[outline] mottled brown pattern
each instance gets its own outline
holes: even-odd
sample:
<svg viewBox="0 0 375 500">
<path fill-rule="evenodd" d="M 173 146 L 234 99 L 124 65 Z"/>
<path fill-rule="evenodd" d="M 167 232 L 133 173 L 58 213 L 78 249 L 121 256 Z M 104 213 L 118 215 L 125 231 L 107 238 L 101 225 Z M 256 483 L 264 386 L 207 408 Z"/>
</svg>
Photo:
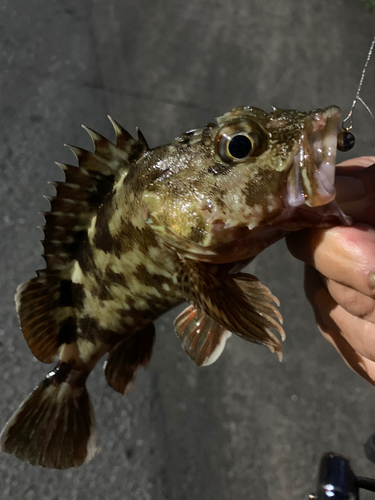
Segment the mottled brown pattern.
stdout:
<svg viewBox="0 0 375 500">
<path fill-rule="evenodd" d="M 131 221 L 125 217 L 121 219 L 121 235 L 118 237 L 121 238 L 121 252 L 128 252 L 133 250 L 135 243 L 139 244 L 139 248 L 141 249 L 145 247 L 144 237 L 145 239 L 146 234 L 149 230 L 145 226 L 142 230 L 134 226 Z M 151 244 L 156 244 L 149 237 L 147 241 Z"/>
<path fill-rule="evenodd" d="M 121 286 L 125 288 L 128 288 L 127 282 L 125 277 L 123 274 L 115 272 L 111 269 L 110 265 L 107 265 L 106 270 L 105 268 L 104 280 L 106 283 L 108 282 L 112 284 L 116 284 Z"/>
<path fill-rule="evenodd" d="M 189 252 L 189 245 L 196 245 L 193 255 L 204 255 L 206 247 L 210 248 L 210 255 L 218 255 L 217 259 L 237 259 L 245 261 L 253 255 L 245 249 L 251 239 L 247 240 L 243 252 L 237 255 L 239 232 L 235 228 L 257 227 L 271 215 L 281 213 L 285 207 L 281 195 L 284 189 L 283 184 L 291 165 L 290 151 L 299 147 L 301 137 L 313 128 L 311 114 L 277 110 L 269 114 L 255 108 L 239 107 L 219 118 L 217 124 L 208 123 L 204 129 L 194 129 L 183 134 L 172 144 L 150 151 L 141 133 L 135 140 L 114 122 L 117 138 L 116 146 L 100 135 L 87 129 L 94 143 L 95 152 L 91 153 L 78 148 L 71 148 L 79 160 L 80 168 L 64 167 L 68 183 L 57 185 L 58 195 L 52 202 L 55 213 L 46 215 L 47 229 L 53 226 L 74 228 L 76 232 L 71 240 L 57 228 L 59 238 L 66 241 L 61 245 L 50 235 L 45 244 L 48 255 L 53 254 L 53 262 L 62 265 L 67 254 L 77 259 L 76 285 L 81 287 L 74 298 L 65 278 L 61 287 L 61 303 L 76 309 L 80 337 L 92 337 L 92 330 L 101 331 L 100 337 L 122 333 L 150 319 L 182 299 L 175 275 L 179 257 L 173 248 L 175 236 L 182 239 L 176 243 L 178 252 Z M 251 133 L 257 146 L 250 157 L 232 161 L 222 156 L 219 143 L 238 133 Z M 86 210 L 85 220 L 79 214 L 77 220 L 65 211 L 63 195 L 75 200 L 75 207 Z M 149 215 L 154 215 L 157 223 L 149 226 Z M 82 191 L 92 194 L 82 197 Z"/>
<path fill-rule="evenodd" d="M 120 392 L 125 393 L 132 384 L 137 366 L 148 363 L 154 338 L 153 320 L 185 299 L 194 304 L 177 319 L 177 331 L 186 351 L 198 365 L 213 362 L 221 353 L 230 331 L 254 343 L 263 343 L 280 354 L 280 344 L 271 330 L 277 330 L 283 339 L 281 315 L 273 304 L 279 301 L 255 278 L 238 271 L 267 246 L 286 234 L 284 227 L 293 215 L 293 207 L 306 203 L 313 207 L 332 201 L 333 186 L 318 182 L 320 161 L 335 163 L 334 146 L 339 120 L 339 110 L 333 107 L 308 113 L 277 109 L 268 114 L 256 108 L 239 106 L 201 129 L 187 131 L 170 144 L 150 150 L 140 131 L 136 140 L 111 119 L 116 135 L 116 144 L 86 128 L 94 144 L 94 153 L 71 146 L 80 166 L 60 165 L 66 176 L 66 183 L 56 183 L 56 197 L 51 200 L 51 211 L 46 214 L 44 256 L 47 266 L 38 276 L 19 288 L 16 299 L 22 330 L 32 352 L 43 362 L 51 362 L 59 354 L 60 364 L 29 397 L 8 423 L 1 438 L 1 449 L 37 465 L 60 468 L 77 466 L 92 458 L 96 449 L 94 418 L 85 385 L 86 378 L 101 357 L 110 350 L 106 374 L 109 384 Z M 315 157 L 315 142 L 323 144 L 320 160 Z M 304 220 L 297 217 L 293 229 L 305 227 Z M 333 209 L 328 215 L 340 221 Z M 236 147 L 245 142 L 245 153 Z M 228 147 L 238 134 L 242 138 Z M 275 227 L 270 223 L 278 217 Z"/>
<path fill-rule="evenodd" d="M 96 271 L 95 265 L 94 254 L 94 250 L 92 246 L 88 243 L 87 232 L 85 238 L 80 247 L 77 253 L 76 258 L 78 262 L 83 273 L 88 273 Z"/>
<path fill-rule="evenodd" d="M 160 291 L 164 290 L 163 289 L 163 284 L 171 285 L 171 279 L 159 274 L 158 275 L 152 274 L 149 272 L 144 264 L 141 264 L 137 266 L 136 270 L 133 274 L 134 278 L 136 278 L 139 282 L 143 283 L 147 283 L 148 286 L 154 287 Z"/>
<path fill-rule="evenodd" d="M 85 296 L 85 293 L 84 288 L 81 284 L 77 283 L 72 283 L 71 286 L 71 292 L 73 299 L 74 303 L 74 307 L 79 310 L 80 309 L 82 309 Z"/>
<path fill-rule="evenodd" d="M 176 301 L 171 304 L 166 300 L 154 299 L 149 301 L 149 308 L 145 310 L 138 310 L 135 301 L 130 301 L 133 306 L 130 311 L 121 310 L 121 315 L 124 321 L 124 326 L 126 323 L 126 319 L 130 317 L 133 319 L 135 326 L 131 327 L 129 326 L 125 326 L 125 331 L 135 331 L 139 329 L 144 325 L 156 319 L 165 312 L 169 309 L 175 305 L 176 305 L 181 301 Z"/>
<path fill-rule="evenodd" d="M 226 175 L 229 171 L 230 173 L 231 167 L 228 165 L 226 165 L 218 163 L 213 165 L 208 168 L 208 173 L 210 173 L 214 175 L 214 176 L 219 175 Z"/>
<path fill-rule="evenodd" d="M 205 229 L 204 225 L 197 225 L 192 227 L 189 236 L 192 242 L 201 242 L 203 241 L 206 234 L 206 227 Z"/>
<path fill-rule="evenodd" d="M 247 205 L 250 206 L 261 205 L 265 212 L 267 211 L 267 201 L 264 196 L 264 193 L 270 186 L 273 193 L 282 195 L 284 187 L 283 184 L 280 180 L 284 177 L 282 174 L 276 175 L 274 171 L 271 168 L 267 169 L 266 168 L 258 173 L 255 182 L 250 180 L 246 182 L 243 191 Z"/>
<path fill-rule="evenodd" d="M 112 235 L 109 228 L 109 223 L 113 210 L 112 206 L 109 201 L 102 209 L 98 211 L 95 227 L 94 246 L 99 249 L 107 253 L 112 253 L 117 256 L 121 256 L 121 241 L 117 238 Z"/>
<path fill-rule="evenodd" d="M 85 339 L 95 342 L 97 340 L 110 344 L 117 342 L 126 334 L 126 330 L 121 332 L 101 328 L 95 318 L 91 316 L 86 316 L 78 319 L 78 325 L 81 332 L 85 332 Z"/>
<path fill-rule="evenodd" d="M 92 208 L 96 209 L 103 201 L 105 197 L 111 192 L 115 178 L 114 174 L 105 176 L 101 174 L 95 173 L 96 185 L 96 189 L 91 192 L 87 196 L 86 200 L 88 205 Z"/>
<path fill-rule="evenodd" d="M 65 344 L 63 343 L 69 344 L 76 341 L 77 339 L 77 335 L 76 322 L 74 318 L 69 316 L 61 326 L 58 335 L 58 341 L 59 345 Z"/>
<path fill-rule="evenodd" d="M 73 307 L 73 305 L 72 286 L 71 288 L 72 282 L 69 280 L 62 280 L 60 283 L 60 290 L 59 288 L 60 300 L 61 306 L 66 307 Z"/>
<path fill-rule="evenodd" d="M 111 292 L 110 282 L 104 281 L 100 287 L 100 285 L 92 288 L 91 292 L 93 296 L 98 298 L 101 301 L 112 300 L 113 296 Z"/>
</svg>

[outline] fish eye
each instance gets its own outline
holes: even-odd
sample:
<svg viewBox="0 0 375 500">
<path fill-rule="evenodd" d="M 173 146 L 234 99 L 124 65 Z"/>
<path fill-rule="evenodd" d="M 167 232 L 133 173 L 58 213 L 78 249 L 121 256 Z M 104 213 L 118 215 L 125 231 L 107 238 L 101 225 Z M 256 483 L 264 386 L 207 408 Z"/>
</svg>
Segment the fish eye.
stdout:
<svg viewBox="0 0 375 500">
<path fill-rule="evenodd" d="M 216 151 L 217 153 L 224 162 L 231 163 L 240 162 L 245 160 L 250 157 L 257 156 L 264 152 L 267 146 L 267 140 L 266 135 L 260 127 L 247 121 L 242 120 L 241 122 L 231 124 L 226 126 L 217 134 L 216 143 L 217 144 Z"/>
<path fill-rule="evenodd" d="M 243 134 L 239 134 L 231 138 L 227 143 L 227 148 L 229 155 L 236 159 L 242 159 L 248 156 L 251 152 L 253 148 L 253 142 L 249 136 Z"/>
</svg>

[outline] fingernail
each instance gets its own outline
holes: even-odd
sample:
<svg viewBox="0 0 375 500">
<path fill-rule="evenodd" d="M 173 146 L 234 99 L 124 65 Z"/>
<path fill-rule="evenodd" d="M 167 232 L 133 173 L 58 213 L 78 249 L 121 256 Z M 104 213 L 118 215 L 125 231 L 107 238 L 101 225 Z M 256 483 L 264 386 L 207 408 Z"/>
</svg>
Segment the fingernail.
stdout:
<svg viewBox="0 0 375 500">
<path fill-rule="evenodd" d="M 362 180 L 355 177 L 343 176 L 337 176 L 336 179 L 336 184 L 335 184 L 337 192 L 336 199 L 338 203 L 344 203 L 353 201 L 358 200 L 362 198 L 366 195 L 366 190 Z"/>
</svg>

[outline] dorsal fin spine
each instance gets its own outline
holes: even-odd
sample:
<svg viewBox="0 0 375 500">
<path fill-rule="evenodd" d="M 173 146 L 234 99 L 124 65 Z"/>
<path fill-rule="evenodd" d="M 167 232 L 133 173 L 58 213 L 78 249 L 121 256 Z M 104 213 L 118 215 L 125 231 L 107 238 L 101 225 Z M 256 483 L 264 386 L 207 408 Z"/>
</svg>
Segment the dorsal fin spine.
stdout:
<svg viewBox="0 0 375 500">
<path fill-rule="evenodd" d="M 136 128 L 138 140 L 140 141 L 146 150 L 150 149 L 149 148 L 149 147 L 146 140 L 144 136 L 138 127 Z"/>
<path fill-rule="evenodd" d="M 93 142 L 94 146 L 97 144 L 95 143 L 101 140 L 106 140 L 105 138 L 93 130 L 83 124 L 81 124 L 81 126 L 89 135 Z"/>
<path fill-rule="evenodd" d="M 116 137 L 116 147 L 122 148 L 121 147 L 125 144 L 134 141 L 135 144 L 135 139 L 117 122 L 111 117 L 108 114 L 108 117 L 115 131 Z"/>
</svg>

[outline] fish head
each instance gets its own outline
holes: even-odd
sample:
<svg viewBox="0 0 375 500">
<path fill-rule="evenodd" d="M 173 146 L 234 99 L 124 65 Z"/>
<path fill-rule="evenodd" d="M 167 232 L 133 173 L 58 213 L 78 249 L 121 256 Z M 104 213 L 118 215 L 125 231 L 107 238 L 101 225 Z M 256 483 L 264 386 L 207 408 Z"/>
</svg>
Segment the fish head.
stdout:
<svg viewBox="0 0 375 500">
<path fill-rule="evenodd" d="M 154 150 L 157 160 L 153 165 L 159 172 L 143 193 L 143 199 L 148 211 L 148 223 L 161 236 L 185 255 L 207 261 L 226 261 L 252 257 L 251 250 L 243 249 L 261 229 L 270 228 L 275 221 L 288 217 L 299 207 L 319 207 L 330 203 L 335 197 L 334 181 L 338 128 L 340 121 L 340 109 L 334 106 L 309 112 L 275 109 L 269 114 L 255 107 L 238 107 L 218 118 L 216 123 L 208 123 L 205 128 L 189 131 L 177 138 L 174 143 Z"/>
</svg>

